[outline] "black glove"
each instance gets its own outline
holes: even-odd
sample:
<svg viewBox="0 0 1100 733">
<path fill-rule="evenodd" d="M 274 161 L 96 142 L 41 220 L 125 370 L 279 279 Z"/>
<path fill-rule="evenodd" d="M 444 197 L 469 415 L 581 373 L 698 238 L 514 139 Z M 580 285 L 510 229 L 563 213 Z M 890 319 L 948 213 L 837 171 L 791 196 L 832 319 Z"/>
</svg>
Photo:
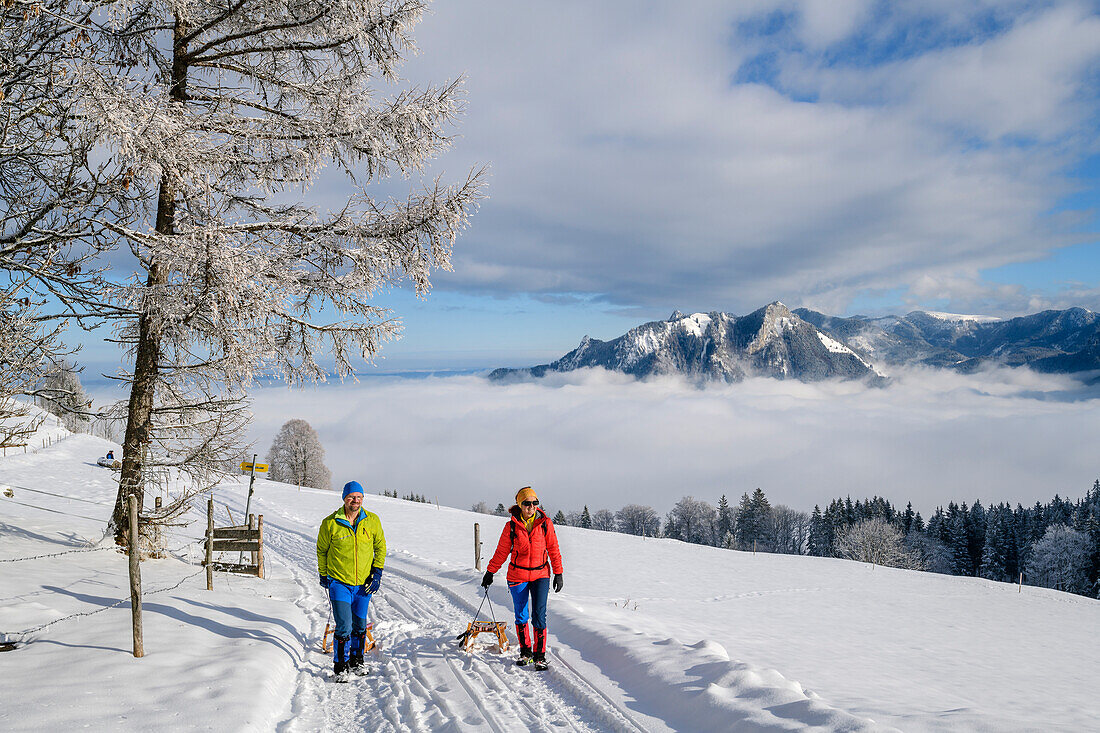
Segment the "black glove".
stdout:
<svg viewBox="0 0 1100 733">
<path fill-rule="evenodd" d="M 371 593 L 377 592 L 380 586 L 380 581 L 382 573 L 382 568 L 378 567 L 373 567 L 364 584 L 363 588 L 368 594 Z"/>
<path fill-rule="evenodd" d="M 493 573 L 487 571 L 484 575 L 481 583 L 481 587 L 488 588 L 493 582 Z"/>
<path fill-rule="evenodd" d="M 563 574 L 559 573 L 554 575 L 553 580 L 553 589 L 555 593 L 560 592 L 563 587 Z"/>
<path fill-rule="evenodd" d="M 326 589 L 329 588 L 331 582 L 331 578 L 325 575 L 320 575 L 319 577 L 321 586 Z"/>
</svg>

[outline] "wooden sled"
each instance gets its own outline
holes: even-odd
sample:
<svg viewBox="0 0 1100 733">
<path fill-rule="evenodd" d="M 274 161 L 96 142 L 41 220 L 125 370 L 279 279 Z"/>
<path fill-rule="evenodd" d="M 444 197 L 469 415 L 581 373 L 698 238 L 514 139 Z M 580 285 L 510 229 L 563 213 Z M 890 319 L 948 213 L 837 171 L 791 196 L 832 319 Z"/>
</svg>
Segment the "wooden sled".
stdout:
<svg viewBox="0 0 1100 733">
<path fill-rule="evenodd" d="M 466 651 L 470 650 L 477 635 L 481 633 L 490 633 L 495 635 L 500 651 L 505 653 L 510 648 L 506 633 L 506 622 L 493 622 L 489 621 L 481 622 L 475 621 L 468 624 L 467 630 L 459 637 L 460 643 L 460 648 Z"/>
<path fill-rule="evenodd" d="M 321 647 L 322 652 L 329 653 L 333 652 L 332 641 L 332 636 L 335 630 L 332 624 L 327 623 L 322 642 Z M 364 652 L 371 651 L 377 647 L 373 634 L 373 622 L 369 622 L 366 627 L 366 635 Z"/>
</svg>

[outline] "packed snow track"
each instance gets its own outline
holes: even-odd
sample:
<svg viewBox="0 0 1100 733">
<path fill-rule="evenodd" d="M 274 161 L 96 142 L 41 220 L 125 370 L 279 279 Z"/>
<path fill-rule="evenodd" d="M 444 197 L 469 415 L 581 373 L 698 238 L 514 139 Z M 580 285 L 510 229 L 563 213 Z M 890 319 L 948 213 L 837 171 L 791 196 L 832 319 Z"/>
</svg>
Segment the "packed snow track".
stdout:
<svg viewBox="0 0 1100 733">
<path fill-rule="evenodd" d="M 313 621 L 315 645 L 300 673 L 288 716 L 277 729 L 286 732 L 329 730 L 414 731 L 574 731 L 581 732 L 646 730 L 550 650 L 552 668 L 544 672 L 514 666 L 514 650 L 501 654 L 493 643 L 479 641 L 472 653 L 460 650 L 456 638 L 477 607 L 454 592 L 417 576 L 406 560 L 390 555 L 381 591 L 373 597 L 370 614 L 379 648 L 366 656 L 370 674 L 341 685 L 333 682 L 331 654 L 321 653 L 319 644 L 329 617 L 328 601 L 317 581 L 314 538 L 284 524 L 265 539 L 273 560 L 286 564 L 303 591 L 298 603 Z M 498 620 L 511 621 L 510 610 L 494 605 Z"/>
</svg>

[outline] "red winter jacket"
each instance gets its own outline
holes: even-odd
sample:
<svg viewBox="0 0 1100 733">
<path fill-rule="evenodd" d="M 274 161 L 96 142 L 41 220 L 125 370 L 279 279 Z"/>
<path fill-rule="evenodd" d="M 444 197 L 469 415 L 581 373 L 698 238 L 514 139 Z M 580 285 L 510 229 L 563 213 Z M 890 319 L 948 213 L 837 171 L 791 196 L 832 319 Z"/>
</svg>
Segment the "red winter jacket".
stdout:
<svg viewBox="0 0 1100 733">
<path fill-rule="evenodd" d="M 489 573 L 496 573 L 511 554 L 511 560 L 506 579 L 509 585 L 550 577 L 552 568 L 554 574 L 563 573 L 561 555 L 553 523 L 541 508 L 537 509 L 536 517 L 529 533 L 520 516 L 519 507 L 515 505 L 511 507 L 511 518 L 502 533 L 496 550 L 487 567 Z"/>
</svg>

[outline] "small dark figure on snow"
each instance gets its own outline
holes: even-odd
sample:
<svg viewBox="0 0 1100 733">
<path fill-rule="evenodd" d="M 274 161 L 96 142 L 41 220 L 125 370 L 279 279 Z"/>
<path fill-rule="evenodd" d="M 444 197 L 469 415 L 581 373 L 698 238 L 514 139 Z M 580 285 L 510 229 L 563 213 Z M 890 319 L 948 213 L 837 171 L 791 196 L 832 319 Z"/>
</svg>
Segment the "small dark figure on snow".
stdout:
<svg viewBox="0 0 1100 733">
<path fill-rule="evenodd" d="M 107 460 L 113 460 L 114 458 L 113 454 L 113 450 L 109 450 L 106 455 Z"/>
<path fill-rule="evenodd" d="M 334 671 L 338 681 L 346 681 L 348 673 L 365 674 L 364 651 L 366 644 L 367 616 L 371 594 L 379 589 L 387 548 L 379 516 L 362 508 L 363 488 L 357 481 L 351 481 L 343 487 L 343 506 L 322 521 L 317 538 L 317 557 L 321 585 L 328 590 L 335 625 L 334 642 Z"/>
<path fill-rule="evenodd" d="M 481 585 L 486 589 L 493 583 L 493 574 L 501 568 L 507 558 L 511 555 L 507 581 L 514 605 L 517 636 L 520 644 L 520 656 L 516 663 L 521 666 L 534 662 L 537 670 L 546 670 L 546 607 L 553 570 L 553 590 L 558 593 L 563 587 L 563 568 L 561 555 L 553 523 L 541 508 L 535 491 L 530 487 L 524 487 L 516 494 L 516 504 L 510 508 L 511 518 L 502 533 L 495 553 L 489 563 Z M 534 630 L 533 644 L 528 631 L 529 618 Z"/>
</svg>

